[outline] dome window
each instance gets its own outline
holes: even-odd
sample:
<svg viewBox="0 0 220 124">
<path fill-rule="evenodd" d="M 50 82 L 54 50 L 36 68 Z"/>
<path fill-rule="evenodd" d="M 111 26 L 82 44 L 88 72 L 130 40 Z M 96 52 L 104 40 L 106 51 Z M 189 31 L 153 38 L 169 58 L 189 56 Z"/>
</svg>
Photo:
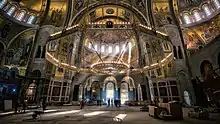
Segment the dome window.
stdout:
<svg viewBox="0 0 220 124">
<path fill-rule="evenodd" d="M 203 8 L 206 15 L 209 16 L 211 15 L 211 11 L 209 7 L 206 5 L 204 5 Z"/>
<path fill-rule="evenodd" d="M 219 0 L 213 0 L 214 4 L 217 9 L 220 9 L 220 4 Z"/>
<path fill-rule="evenodd" d="M 95 51 L 98 51 L 98 46 L 97 43 L 94 47 Z"/>
<path fill-rule="evenodd" d="M 33 15 L 31 15 L 28 19 L 27 23 L 29 24 L 33 24 L 34 20 L 35 20 L 35 16 Z"/>
<path fill-rule="evenodd" d="M 26 12 L 25 11 L 21 11 L 18 15 L 16 19 L 20 21 L 22 21 L 25 16 Z"/>
<path fill-rule="evenodd" d="M 116 47 L 116 53 L 119 53 L 120 52 L 120 48 L 118 44 Z"/>
<path fill-rule="evenodd" d="M 188 14 L 184 14 L 183 19 L 184 17 L 184 21 L 186 24 L 190 24 L 191 22 L 190 18 Z"/>
<path fill-rule="evenodd" d="M 201 17 L 199 13 L 197 12 L 199 11 L 194 11 L 194 13 L 193 14 L 196 20 L 196 21 L 200 21 L 201 19 Z"/>
<path fill-rule="evenodd" d="M 113 52 L 113 50 L 112 46 L 109 46 L 108 52 L 111 53 Z"/>
<path fill-rule="evenodd" d="M 105 46 L 103 44 L 101 47 L 101 52 L 104 53 L 105 51 Z"/>
<path fill-rule="evenodd" d="M 16 7 L 14 6 L 12 6 L 8 11 L 7 13 L 10 17 L 15 11 Z"/>
<path fill-rule="evenodd" d="M 0 9 L 1 9 L 6 5 L 7 1 L 8 0 L 2 0 L 0 3 Z"/>
<path fill-rule="evenodd" d="M 89 45 L 88 48 L 91 49 L 92 47 L 92 45 L 89 41 Z"/>
</svg>

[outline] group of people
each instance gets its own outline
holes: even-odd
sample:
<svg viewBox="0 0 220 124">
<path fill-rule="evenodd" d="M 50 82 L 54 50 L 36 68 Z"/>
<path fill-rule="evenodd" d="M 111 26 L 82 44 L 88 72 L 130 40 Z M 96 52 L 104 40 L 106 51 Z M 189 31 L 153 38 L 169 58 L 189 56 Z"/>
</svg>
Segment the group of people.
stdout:
<svg viewBox="0 0 220 124">
<path fill-rule="evenodd" d="M 110 106 L 113 107 L 113 106 L 117 107 L 121 107 L 121 100 L 114 99 L 116 100 L 112 99 L 108 99 L 107 102 L 107 106 L 110 107 Z M 79 102 L 80 106 L 80 109 L 84 109 L 85 104 L 86 100 L 85 102 L 83 99 Z M 102 105 L 102 100 L 96 100 L 96 105 L 101 107 Z"/>
<path fill-rule="evenodd" d="M 114 99 L 116 100 L 112 99 L 108 99 L 107 102 L 108 107 L 112 106 L 112 108 L 115 104 L 115 107 L 121 107 L 121 100 Z"/>
</svg>

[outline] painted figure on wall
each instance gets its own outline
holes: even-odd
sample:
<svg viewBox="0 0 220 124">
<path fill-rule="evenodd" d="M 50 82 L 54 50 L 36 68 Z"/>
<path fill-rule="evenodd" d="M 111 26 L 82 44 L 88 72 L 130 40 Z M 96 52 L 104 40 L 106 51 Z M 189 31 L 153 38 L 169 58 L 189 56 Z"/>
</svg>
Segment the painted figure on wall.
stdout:
<svg viewBox="0 0 220 124">
<path fill-rule="evenodd" d="M 84 2 L 84 0 L 76 0 L 75 3 L 75 7 L 74 7 L 76 11 L 80 11 L 78 10 L 82 9 Z"/>
<path fill-rule="evenodd" d="M 29 58 L 32 45 L 34 36 L 33 38 L 34 31 L 29 31 L 31 32 L 27 32 L 18 37 L 11 43 L 9 49 L 8 47 L 7 55 L 5 60 L 5 64 L 7 65 L 11 65 L 26 66 Z"/>
</svg>

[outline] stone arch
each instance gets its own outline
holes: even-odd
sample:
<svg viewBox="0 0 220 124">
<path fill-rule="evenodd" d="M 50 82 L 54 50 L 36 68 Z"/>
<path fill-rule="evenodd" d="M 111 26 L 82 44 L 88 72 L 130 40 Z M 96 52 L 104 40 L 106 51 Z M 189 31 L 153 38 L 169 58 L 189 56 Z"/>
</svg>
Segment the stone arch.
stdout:
<svg viewBox="0 0 220 124">
<path fill-rule="evenodd" d="M 105 78 L 103 85 L 103 89 L 104 91 L 108 82 L 112 82 L 115 86 L 116 89 L 118 89 L 118 86 L 116 78 L 112 76 L 108 76 L 110 77 Z"/>
<path fill-rule="evenodd" d="M 17 75 L 19 75 L 19 69 L 15 67 L 13 67 L 9 70 L 11 71 L 11 76 L 14 77 Z"/>
<path fill-rule="evenodd" d="M 180 84 L 184 84 L 189 83 L 190 79 L 189 75 L 183 70 L 182 70 L 178 72 L 177 75 L 178 80 Z M 185 83 L 180 83 L 184 81 Z M 182 79 L 182 80 L 181 81 L 181 79 Z M 188 82 L 186 82 L 186 81 L 187 81 Z"/>
<path fill-rule="evenodd" d="M 132 87 L 132 89 L 136 87 L 135 86 L 134 79 L 129 76 L 125 76 L 122 80 L 121 82 L 127 82 L 129 86 L 130 90 Z"/>
<path fill-rule="evenodd" d="M 12 38 L 9 42 L 7 46 L 7 50 L 15 40 L 20 36 L 25 33 L 29 31 L 34 31 L 35 30 L 36 32 L 37 28 L 30 28 L 25 30 L 24 30 L 16 35 L 16 36 Z"/>
<path fill-rule="evenodd" d="M 96 100 L 100 99 L 98 100 L 100 100 L 101 94 L 101 85 L 99 81 L 93 81 L 91 84 L 91 99 Z"/>
<path fill-rule="evenodd" d="M 101 6 L 107 6 L 111 5 L 121 7 L 125 9 L 130 11 L 136 15 L 142 24 L 144 24 L 148 25 L 149 23 L 148 19 L 145 17 L 143 13 L 139 11 L 136 7 L 132 6 L 131 5 L 124 2 L 116 3 L 113 1 L 110 2 L 106 2 L 101 4 L 99 3 L 95 3 L 88 5 L 88 8 L 87 6 L 81 9 L 70 21 L 70 25 L 74 25 L 74 22 L 77 23 L 82 19 L 78 17 L 84 17 L 81 15 L 85 15 L 88 11 L 88 10 L 90 11 Z M 132 7 L 133 9 L 130 8 Z"/>
<path fill-rule="evenodd" d="M 90 76 L 90 78 L 89 76 L 85 82 L 84 88 L 91 88 L 91 87 L 94 81 L 95 82 L 100 82 L 97 76 Z"/>
<path fill-rule="evenodd" d="M 37 77 L 41 77 L 42 74 L 40 70 L 33 70 L 32 72 L 32 76 Z"/>
<path fill-rule="evenodd" d="M 34 28 L 30 28 L 26 29 L 19 33 L 14 37 L 10 40 L 7 46 L 7 50 L 13 42 L 20 36 L 25 33 L 29 31 L 35 31 L 39 30 L 44 29 L 48 32 L 50 33 L 48 34 L 52 34 L 55 29 L 55 27 L 51 25 L 45 25 L 39 28 L 40 29 Z M 49 37 L 49 35 L 46 36 Z M 42 34 L 41 31 L 40 33 Z"/>
</svg>

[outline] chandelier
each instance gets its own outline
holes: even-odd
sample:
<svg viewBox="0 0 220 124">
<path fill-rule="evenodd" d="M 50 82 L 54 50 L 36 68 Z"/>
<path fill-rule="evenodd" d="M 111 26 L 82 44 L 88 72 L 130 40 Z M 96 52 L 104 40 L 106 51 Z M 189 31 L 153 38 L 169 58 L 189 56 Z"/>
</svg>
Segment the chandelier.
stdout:
<svg viewBox="0 0 220 124">
<path fill-rule="evenodd" d="M 124 70 L 125 70 L 129 69 L 129 65 L 125 63 L 113 61 L 106 61 L 102 62 L 94 63 L 95 64 L 91 65 L 91 68 L 97 72 L 108 73 L 108 74 L 112 74 L 123 71 Z"/>
</svg>

